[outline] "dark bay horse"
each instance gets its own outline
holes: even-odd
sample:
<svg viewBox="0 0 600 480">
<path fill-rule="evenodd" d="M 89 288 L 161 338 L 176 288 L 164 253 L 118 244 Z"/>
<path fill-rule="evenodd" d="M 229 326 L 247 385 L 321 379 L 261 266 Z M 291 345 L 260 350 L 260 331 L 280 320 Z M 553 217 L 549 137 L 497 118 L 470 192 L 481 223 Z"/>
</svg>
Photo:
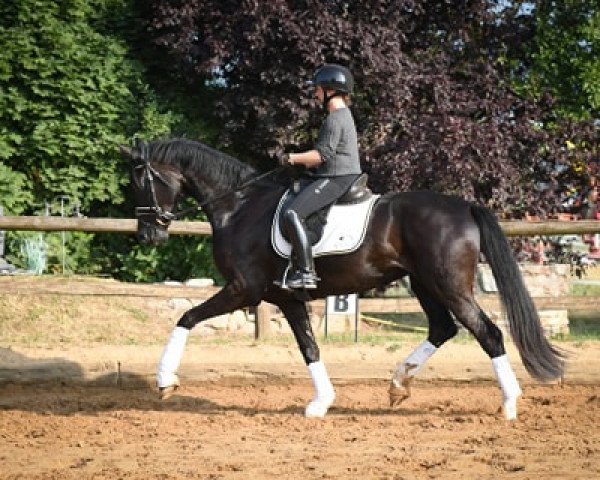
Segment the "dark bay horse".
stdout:
<svg viewBox="0 0 600 480">
<path fill-rule="evenodd" d="M 536 380 L 547 381 L 561 377 L 564 367 L 563 355 L 547 341 L 531 298 L 527 291 L 509 245 L 494 215 L 485 208 L 455 197 L 423 191 L 385 194 L 374 205 L 363 244 L 353 253 L 316 258 L 316 267 L 320 280 L 317 289 L 302 294 L 315 298 L 381 288 L 392 281 L 408 276 L 413 290 L 428 318 L 428 338 L 398 366 L 392 378 L 389 395 L 393 406 L 409 396 L 411 380 L 431 355 L 457 332 L 456 320 L 470 331 L 490 358 L 502 392 L 505 415 L 509 419 L 516 418 L 516 402 L 522 391 L 505 353 L 502 333 L 479 307 L 474 296 L 476 269 L 481 251 L 491 267 L 508 319 L 511 334 L 526 369 Z M 147 143 L 138 141 L 134 147 L 121 146 L 121 151 L 130 158 L 132 182 L 138 207 L 138 239 L 143 242 L 158 243 L 167 240 L 169 222 L 176 217 L 175 209 L 179 199 L 188 196 L 195 198 L 208 216 L 213 232 L 215 261 L 227 284 L 213 297 L 186 312 L 179 321 L 166 345 L 159 363 L 157 377 L 158 385 L 164 397 L 178 386 L 177 371 L 190 330 L 203 320 L 264 301 L 277 305 L 286 316 L 312 378 L 316 394 L 304 411 L 307 416 L 323 417 L 334 400 L 334 390 L 322 361 L 308 316 L 304 297 L 275 285 L 274 281 L 282 278 L 288 262 L 275 253 L 270 242 L 270 230 L 277 204 L 287 186 L 282 182 L 258 173 L 248 165 L 198 142 L 177 139 Z"/>
</svg>

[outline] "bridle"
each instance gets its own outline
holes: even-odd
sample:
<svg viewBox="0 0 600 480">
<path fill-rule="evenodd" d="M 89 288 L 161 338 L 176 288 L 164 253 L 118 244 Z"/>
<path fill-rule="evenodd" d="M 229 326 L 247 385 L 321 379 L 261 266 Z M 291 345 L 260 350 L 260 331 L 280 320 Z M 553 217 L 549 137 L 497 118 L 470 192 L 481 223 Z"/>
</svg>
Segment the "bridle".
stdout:
<svg viewBox="0 0 600 480">
<path fill-rule="evenodd" d="M 143 175 L 147 180 L 149 185 L 154 206 L 135 207 L 135 216 L 143 223 L 148 223 L 143 221 L 141 217 L 150 214 L 154 214 L 158 224 L 164 227 L 168 227 L 172 220 L 175 220 L 179 215 L 164 209 L 159 205 L 156 196 L 156 190 L 154 182 L 155 178 L 159 180 L 164 184 L 168 186 L 167 182 L 161 174 L 155 168 L 151 166 L 149 162 L 146 162 L 133 168 L 137 169 L 144 169 Z"/>
<path fill-rule="evenodd" d="M 148 224 L 142 217 L 153 213 L 157 224 L 164 228 L 168 228 L 171 222 L 187 214 L 201 209 L 207 205 L 246 188 L 252 184 L 286 168 L 281 166 L 253 178 L 232 190 L 202 202 L 196 206 L 188 208 L 178 212 L 172 212 L 164 209 L 159 205 L 156 194 L 154 179 L 157 179 L 168 187 L 170 183 L 151 165 L 148 153 L 148 145 L 144 143 L 139 145 L 142 163 L 134 167 L 135 170 L 143 169 L 143 178 L 147 179 L 149 185 L 153 206 L 135 207 L 135 215 L 140 222 Z"/>
<path fill-rule="evenodd" d="M 158 170 L 151 165 L 148 153 L 149 148 L 146 143 L 140 142 L 137 146 L 140 150 L 140 158 L 143 162 L 133 168 L 136 170 L 143 169 L 143 175 L 141 183 L 143 184 L 145 178 L 148 182 L 153 204 L 152 206 L 135 207 L 135 215 L 141 223 L 148 223 L 141 218 L 149 214 L 154 214 L 155 218 L 157 224 L 165 228 L 169 226 L 171 222 L 177 218 L 178 214 L 169 211 L 162 208 L 158 203 L 154 181 L 155 178 L 161 181 L 164 185 L 169 186 L 168 183 Z"/>
</svg>

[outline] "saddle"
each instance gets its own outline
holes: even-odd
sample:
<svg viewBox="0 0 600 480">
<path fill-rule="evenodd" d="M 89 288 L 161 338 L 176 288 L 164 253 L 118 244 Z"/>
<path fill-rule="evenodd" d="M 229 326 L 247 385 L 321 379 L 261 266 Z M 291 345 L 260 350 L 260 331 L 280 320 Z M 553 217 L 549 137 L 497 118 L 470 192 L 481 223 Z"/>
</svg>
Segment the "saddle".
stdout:
<svg viewBox="0 0 600 480">
<path fill-rule="evenodd" d="M 354 204 L 362 202 L 367 200 L 372 197 L 373 194 L 367 185 L 368 180 L 368 176 L 366 173 L 362 173 L 352 184 L 346 193 L 334 203 L 339 205 L 346 204 Z"/>
<path fill-rule="evenodd" d="M 369 199 L 372 195 L 371 190 L 367 187 L 368 175 L 363 173 L 354 181 L 346 192 L 333 204 L 323 208 L 312 214 L 305 219 L 306 232 L 311 245 L 315 245 L 321 238 L 326 224 L 328 215 L 333 205 L 348 205 L 360 203 Z M 292 202 L 302 189 L 302 179 L 297 179 L 292 186 L 283 196 L 277 213 L 279 225 L 284 225 L 282 215 L 287 210 L 287 206 Z M 289 241 L 286 232 L 282 230 L 281 233 L 285 240 Z M 310 181 L 305 179 L 306 182 Z"/>
<path fill-rule="evenodd" d="M 347 253 L 358 248 L 364 237 L 364 230 L 375 201 L 379 196 L 373 194 L 367 186 L 368 174 L 361 174 L 350 187 L 335 203 L 316 212 L 305 219 L 305 223 L 308 237 L 313 249 L 313 256 Z M 284 193 L 280 201 L 275 214 L 271 235 L 273 248 L 282 257 L 289 258 L 291 247 L 285 234 L 280 227 L 283 223 L 282 214 L 286 211 L 286 207 L 301 190 L 301 185 L 295 185 Z"/>
</svg>

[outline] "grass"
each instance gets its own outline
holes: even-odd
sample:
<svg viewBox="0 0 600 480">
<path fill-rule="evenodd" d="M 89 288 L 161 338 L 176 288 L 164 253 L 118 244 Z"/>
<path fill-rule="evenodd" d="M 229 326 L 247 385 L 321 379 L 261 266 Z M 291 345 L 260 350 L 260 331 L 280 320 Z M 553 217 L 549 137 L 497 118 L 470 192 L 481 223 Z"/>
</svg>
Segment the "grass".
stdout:
<svg viewBox="0 0 600 480">
<path fill-rule="evenodd" d="M 421 313 L 400 314 L 388 313 L 378 313 L 371 316 L 386 321 L 386 327 L 376 334 L 374 343 L 380 344 L 396 340 L 417 340 L 426 338 L 427 322 L 425 315 Z M 566 335 L 557 335 L 552 338 L 559 341 L 573 341 L 600 340 L 600 310 L 598 311 L 568 311 L 570 333 Z M 465 342 L 475 341 L 474 337 L 462 328 L 452 341 Z M 374 341 L 368 337 L 363 339 L 359 334 L 359 341 L 367 343 Z M 407 334 L 411 328 L 413 333 Z"/>
<path fill-rule="evenodd" d="M 572 283 L 570 286 L 570 294 L 576 296 L 600 296 L 600 284 L 596 285 L 597 284 L 577 283 Z"/>
<path fill-rule="evenodd" d="M 570 333 L 566 339 L 574 341 L 581 340 L 600 340 L 600 311 L 573 311 L 569 313 L 569 325 Z M 561 339 L 560 336 L 556 339 Z"/>
<path fill-rule="evenodd" d="M 401 334 L 390 332 L 372 333 L 374 332 L 364 333 L 359 331 L 357 337 L 358 343 L 370 345 L 386 345 L 391 343 L 421 341 L 425 339 L 427 335 L 419 333 L 413 335 L 409 334 Z M 322 344 L 350 344 L 355 343 L 355 336 L 354 332 L 348 332 L 344 333 L 339 333 L 329 334 L 326 338 L 323 334 L 316 339 Z"/>
<path fill-rule="evenodd" d="M 165 308 L 159 309 L 146 299 L 116 299 L 108 297 L 68 296 L 51 294 L 38 297 L 31 295 L 0 295 L 0 346 L 21 345 L 47 347 L 73 345 L 82 346 L 101 343 L 113 344 L 144 345 L 164 343 L 172 328 L 172 310 Z"/>
<path fill-rule="evenodd" d="M 0 295 L 0 346 L 22 345 L 44 347 L 75 345 L 81 346 L 97 344 L 128 345 L 163 345 L 182 312 L 166 306 L 164 299 L 106 296 L 43 294 L 45 295 Z M 407 342 L 419 342 L 427 337 L 427 320 L 422 312 L 401 314 L 363 312 L 363 320 L 358 336 L 359 343 L 363 345 L 383 345 L 392 351 Z M 560 341 L 600 341 L 600 311 L 569 311 L 570 334 L 554 337 Z M 190 343 L 209 344 L 250 343 L 254 341 L 252 337 L 223 333 L 211 337 L 191 336 Z M 331 333 L 325 338 L 322 332 L 315 331 L 320 344 L 354 345 L 354 329 L 346 333 Z M 600 286 L 585 282 L 572 282 L 571 295 L 600 296 Z M 292 334 L 275 336 L 257 343 L 277 345 L 295 345 Z M 453 342 L 474 342 L 472 336 L 462 330 Z M 583 280 L 600 278 L 600 266 L 588 277 Z M 33 280 L 16 278 L 17 281 Z"/>
</svg>

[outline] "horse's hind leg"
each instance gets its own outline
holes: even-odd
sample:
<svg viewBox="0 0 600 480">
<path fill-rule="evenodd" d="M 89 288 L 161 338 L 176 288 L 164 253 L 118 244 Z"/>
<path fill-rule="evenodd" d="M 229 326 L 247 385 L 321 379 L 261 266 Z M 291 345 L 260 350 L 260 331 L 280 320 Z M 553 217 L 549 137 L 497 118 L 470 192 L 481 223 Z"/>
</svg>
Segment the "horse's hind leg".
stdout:
<svg viewBox="0 0 600 480">
<path fill-rule="evenodd" d="M 394 373 L 389 391 L 390 405 L 395 406 L 411 396 L 411 382 L 427 361 L 441 345 L 454 336 L 457 332 L 457 328 L 448 310 L 444 305 L 432 298 L 430 294 L 419 284 L 413 280 L 411 284 L 411 288 L 417 297 L 428 319 L 429 331 L 427 339 L 420 344 L 404 361 L 399 364 Z"/>
<path fill-rule="evenodd" d="M 320 353 L 307 312 L 305 303 L 295 299 L 291 299 L 283 302 L 278 302 L 278 305 L 284 314 L 292 330 L 309 371 L 315 390 L 315 395 L 312 401 L 308 405 L 305 410 L 305 417 L 324 417 L 335 398 L 335 392 L 324 364 L 320 359 Z"/>
<path fill-rule="evenodd" d="M 516 403 L 522 392 L 515 374 L 510 364 L 505 351 L 502 332 L 481 309 L 473 297 L 460 297 L 450 301 L 450 308 L 456 317 L 475 337 L 490 358 L 503 395 L 503 404 L 505 416 L 509 420 L 516 419 L 517 415 Z"/>
</svg>

